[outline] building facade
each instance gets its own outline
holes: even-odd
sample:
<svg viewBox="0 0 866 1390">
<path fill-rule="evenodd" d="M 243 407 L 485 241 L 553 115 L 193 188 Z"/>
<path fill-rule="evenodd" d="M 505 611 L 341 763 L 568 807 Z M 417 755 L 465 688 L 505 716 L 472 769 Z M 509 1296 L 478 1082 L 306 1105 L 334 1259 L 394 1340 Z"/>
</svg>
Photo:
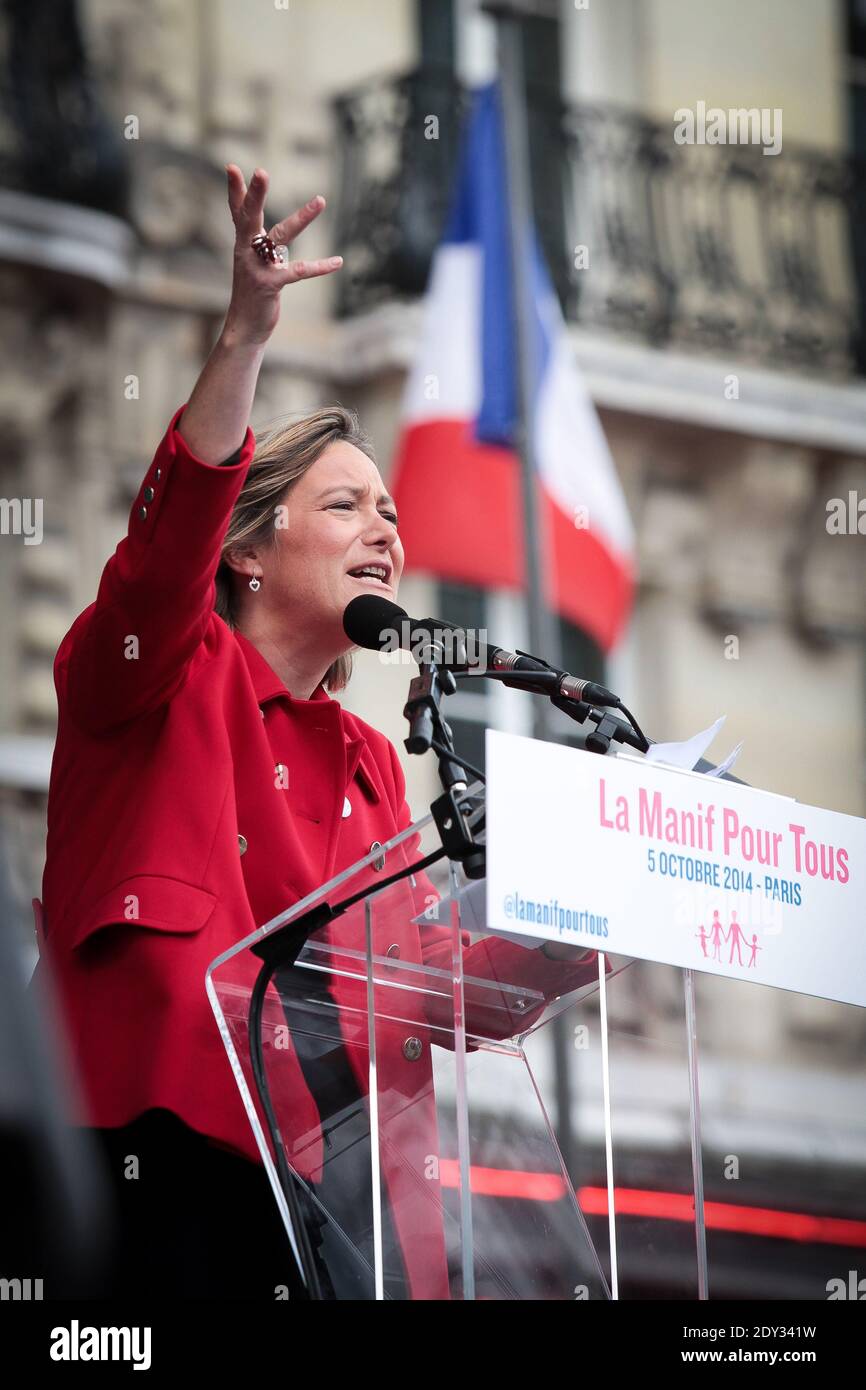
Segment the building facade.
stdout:
<svg viewBox="0 0 866 1390">
<path fill-rule="evenodd" d="M 629 634 L 606 666 L 581 633 L 559 624 L 564 665 L 616 687 L 655 739 L 683 738 L 728 714 L 720 756 L 742 738 L 738 775 L 757 786 L 856 816 L 866 813 L 866 176 L 866 16 L 856 0 L 735 0 L 724 7 L 692 0 L 568 0 L 525 26 L 533 185 L 545 249 L 569 323 L 575 356 L 598 408 L 637 529 L 639 582 Z M 235 0 L 104 0 L 50 5 L 8 6 L 2 20 L 7 118 L 0 157 L 0 307 L 9 351 L 0 389 L 3 498 L 43 500 L 39 543 L 9 529 L 0 539 L 0 594 L 10 637 L 0 648 L 0 786 L 2 826 L 25 923 L 41 878 L 45 792 L 56 715 L 51 660 L 73 617 L 92 600 L 145 468 L 174 410 L 188 395 L 226 311 L 233 230 L 225 202 L 224 162 L 270 170 L 272 222 L 320 190 L 331 206 L 304 238 L 303 255 L 345 254 L 341 275 L 293 288 L 264 363 L 252 427 L 335 398 L 359 409 L 387 481 L 399 428 L 402 385 L 418 337 L 421 290 L 442 219 L 465 92 L 495 74 L 494 28 L 475 0 L 294 0 L 253 10 Z M 785 1067 L 814 1076 L 807 1090 L 835 1135 L 841 1172 L 866 1164 L 866 1126 L 851 1116 L 866 1037 L 863 1012 L 798 996 L 698 978 L 702 1040 L 717 1059 L 719 1146 L 733 1130 L 771 1167 L 777 1151 L 757 1120 Z M 527 646 L 521 595 L 448 585 L 407 568 L 400 599 L 410 614 L 439 614 L 487 631 L 503 646 Z M 613 1001 L 615 1024 L 641 1017 L 644 1038 L 673 1048 L 683 1009 L 671 971 L 637 964 Z M 360 654 L 343 702 L 403 746 L 403 704 L 413 667 Z M 514 690 L 474 688 L 452 697 L 447 712 L 459 750 L 480 763 L 485 725 L 531 732 L 529 701 Z M 734 144 L 700 140 L 700 110 L 767 112 L 767 138 Z M 410 805 L 421 816 L 439 788 L 432 760 L 405 757 Z M 807 1166 L 815 1158 L 792 1103 L 776 1123 Z M 600 1103 L 589 1082 L 575 1101 L 578 1132 L 597 1136 Z M 622 1067 L 641 1075 L 646 1052 L 623 1037 Z M 683 112 L 694 113 L 694 139 L 676 143 Z M 643 1095 L 666 1102 L 649 1066 Z M 845 526 L 829 525 L 834 499 L 844 500 Z M 781 149 L 767 149 L 776 111 Z"/>
</svg>

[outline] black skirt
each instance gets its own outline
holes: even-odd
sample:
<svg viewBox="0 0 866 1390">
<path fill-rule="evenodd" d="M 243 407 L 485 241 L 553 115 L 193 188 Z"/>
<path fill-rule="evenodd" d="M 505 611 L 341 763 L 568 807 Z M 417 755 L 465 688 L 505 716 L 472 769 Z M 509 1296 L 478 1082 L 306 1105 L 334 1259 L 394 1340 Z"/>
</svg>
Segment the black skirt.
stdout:
<svg viewBox="0 0 866 1390">
<path fill-rule="evenodd" d="M 309 1299 L 263 1165 L 220 1146 L 164 1108 L 151 1108 L 122 1128 L 87 1127 L 104 1162 L 109 1199 L 116 1212 L 104 1274 L 88 1288 L 45 1294 L 49 1297 L 160 1299 Z M 308 1089 L 316 1100 L 328 1158 L 311 1197 L 295 1183 L 300 1215 L 306 1223 L 322 1299 L 368 1301 L 375 1298 L 370 1118 L 368 1107 L 350 1065 L 325 980 L 311 982 L 305 973 L 283 968 L 278 974 L 283 1008 Z M 410 1298 L 408 1274 L 385 1188 L 382 1192 L 383 1286 L 386 1299 L 403 1300 Z M 315 1012 L 317 990 L 322 993 L 323 1022 Z"/>
<path fill-rule="evenodd" d="M 87 1127 L 103 1164 L 113 1218 L 107 1239 L 108 1255 L 86 1284 L 55 1279 L 45 1290 L 46 1299 L 128 1299 L 132 1301 L 204 1299 L 309 1301 L 264 1167 L 217 1145 L 165 1109 L 149 1109 L 125 1127 Z M 343 1109 L 338 1126 L 348 1138 L 343 1164 L 326 1166 L 323 1181 L 312 1189 L 319 1203 L 336 1218 L 337 1226 L 354 1233 L 353 1243 L 341 1238 L 332 1222 L 322 1223 L 303 1189 L 297 1189 L 318 1273 L 321 1297 L 327 1300 L 367 1301 L 374 1298 L 372 1204 L 370 1192 L 369 1124 L 361 1097 Z M 382 1202 L 386 1299 L 408 1299 L 408 1280 L 389 1204 Z"/>
<path fill-rule="evenodd" d="M 109 1253 L 98 1276 L 83 1288 L 69 1287 L 45 1290 L 45 1297 L 147 1300 L 210 1299 L 274 1300 L 307 1298 L 264 1167 L 218 1146 L 165 1109 L 150 1109 L 129 1124 L 118 1128 L 88 1128 L 103 1159 L 114 1219 L 109 1238 Z"/>
</svg>

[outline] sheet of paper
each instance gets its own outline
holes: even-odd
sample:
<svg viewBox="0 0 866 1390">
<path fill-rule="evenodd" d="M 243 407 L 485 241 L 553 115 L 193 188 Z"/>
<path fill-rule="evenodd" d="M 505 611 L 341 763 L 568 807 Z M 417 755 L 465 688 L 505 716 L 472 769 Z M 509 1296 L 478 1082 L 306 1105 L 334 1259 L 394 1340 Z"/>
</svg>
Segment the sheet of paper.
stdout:
<svg viewBox="0 0 866 1390">
<path fill-rule="evenodd" d="M 706 772 L 705 775 L 709 777 L 720 777 L 724 774 L 730 771 L 737 759 L 743 747 L 743 743 L 741 740 L 723 761 L 716 767 Z"/>
<path fill-rule="evenodd" d="M 681 742 L 666 742 L 652 744 L 646 755 L 646 762 L 661 763 L 681 769 L 691 771 L 710 745 L 725 722 L 726 716 L 722 715 L 710 727 Z"/>
</svg>

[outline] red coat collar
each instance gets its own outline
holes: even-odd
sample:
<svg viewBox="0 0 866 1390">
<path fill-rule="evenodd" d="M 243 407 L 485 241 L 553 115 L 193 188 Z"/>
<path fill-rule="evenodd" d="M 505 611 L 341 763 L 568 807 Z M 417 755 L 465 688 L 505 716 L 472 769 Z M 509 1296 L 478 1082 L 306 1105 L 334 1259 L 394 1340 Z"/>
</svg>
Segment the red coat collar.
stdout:
<svg viewBox="0 0 866 1390">
<path fill-rule="evenodd" d="M 312 700 L 329 702 L 330 698 L 324 687 L 324 683 L 320 682 L 308 700 L 300 700 L 294 697 L 255 645 L 238 630 L 234 628 L 234 636 L 244 655 L 253 684 L 257 701 L 260 705 L 273 697 L 282 696 L 297 704 L 307 704 Z"/>
<path fill-rule="evenodd" d="M 270 699 L 281 697 L 294 706 L 306 706 L 313 702 L 330 704 L 335 708 L 344 736 L 346 751 L 347 785 L 357 775 L 369 800 L 374 803 L 381 801 L 378 773 L 372 751 L 363 735 L 353 736 L 346 729 L 342 708 L 338 701 L 332 700 L 321 681 L 307 701 L 295 698 L 255 645 L 238 630 L 234 629 L 234 636 L 244 656 L 253 685 L 257 703 L 261 706 Z"/>
</svg>

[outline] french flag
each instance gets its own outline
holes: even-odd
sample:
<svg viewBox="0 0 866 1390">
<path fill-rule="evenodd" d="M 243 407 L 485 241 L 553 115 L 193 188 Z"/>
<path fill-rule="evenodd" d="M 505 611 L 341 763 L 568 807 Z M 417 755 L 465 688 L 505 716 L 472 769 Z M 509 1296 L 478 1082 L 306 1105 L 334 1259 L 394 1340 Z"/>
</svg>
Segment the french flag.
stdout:
<svg viewBox="0 0 866 1390">
<path fill-rule="evenodd" d="M 426 296 L 421 345 L 408 378 L 391 488 L 397 505 L 407 567 L 469 585 L 522 590 L 526 584 L 519 457 L 514 447 L 517 406 L 516 360 L 509 261 L 504 135 L 498 86 L 494 83 L 477 91 L 461 152 L 456 191 L 445 236 L 435 252 Z M 606 653 L 615 646 L 628 620 L 634 585 L 634 534 L 623 494 L 592 400 L 574 364 L 560 308 L 534 237 L 532 274 L 535 342 L 535 452 L 546 543 L 540 560 L 547 605 L 591 636 Z"/>
</svg>

